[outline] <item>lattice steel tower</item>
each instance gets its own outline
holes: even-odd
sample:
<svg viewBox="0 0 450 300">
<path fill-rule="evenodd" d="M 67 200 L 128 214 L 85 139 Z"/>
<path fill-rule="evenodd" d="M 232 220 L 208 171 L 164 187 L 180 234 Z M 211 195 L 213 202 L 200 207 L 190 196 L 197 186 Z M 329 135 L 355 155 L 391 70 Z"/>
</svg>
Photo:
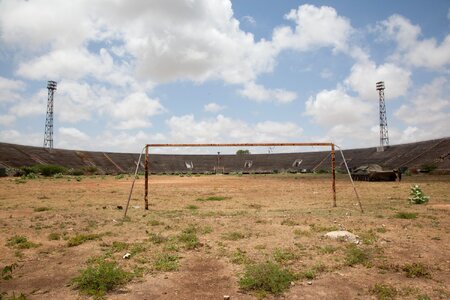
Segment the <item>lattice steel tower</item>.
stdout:
<svg viewBox="0 0 450 300">
<path fill-rule="evenodd" d="M 56 90 L 57 84 L 55 81 L 48 81 L 48 86 L 47 84 L 48 92 L 47 110 L 45 126 L 44 144 L 44 148 L 53 149 L 53 98 L 55 90 Z"/>
<path fill-rule="evenodd" d="M 386 111 L 384 92 L 385 86 L 383 81 L 381 81 L 376 83 L 376 89 L 379 93 L 379 107 L 380 129 L 380 147 L 383 148 L 389 145 L 388 129 Z"/>
</svg>

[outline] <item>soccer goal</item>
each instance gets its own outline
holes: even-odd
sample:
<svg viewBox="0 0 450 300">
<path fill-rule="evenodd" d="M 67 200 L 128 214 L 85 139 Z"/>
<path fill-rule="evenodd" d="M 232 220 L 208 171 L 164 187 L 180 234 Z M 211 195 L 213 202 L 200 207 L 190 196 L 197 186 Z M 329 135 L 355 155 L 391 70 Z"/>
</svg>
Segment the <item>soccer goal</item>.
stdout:
<svg viewBox="0 0 450 300">
<path fill-rule="evenodd" d="M 238 147 L 242 148 L 249 147 L 324 147 L 329 148 L 330 152 L 320 161 L 320 164 L 324 163 L 329 157 L 329 161 L 331 169 L 331 182 L 330 186 L 332 193 L 332 206 L 337 207 L 336 192 L 336 170 L 335 147 L 341 148 L 330 142 L 309 142 L 307 143 L 222 143 L 210 144 L 212 143 L 198 144 L 183 143 L 175 144 L 146 144 L 142 150 L 139 157 L 134 178 L 125 211 L 125 216 L 126 216 L 138 169 L 141 163 L 142 154 L 144 153 L 144 185 L 145 183 L 144 193 L 145 210 L 148 210 L 149 202 L 149 175 L 151 172 L 152 167 L 149 162 L 150 149 L 163 148 L 174 148 L 187 147 L 191 148 L 198 147 L 234 147 L 232 148 Z M 362 212 L 363 212 L 358 194 L 352 180 L 342 151 L 340 151 L 356 195 Z M 188 160 L 184 162 L 187 169 L 194 169 L 194 164 L 192 160 Z M 245 159 L 244 167 L 250 168 L 253 164 L 253 160 Z M 298 167 L 302 164 L 302 159 L 295 159 L 292 165 Z M 218 161 L 217 165 L 214 165 L 214 170 L 224 168 L 220 166 Z"/>
</svg>

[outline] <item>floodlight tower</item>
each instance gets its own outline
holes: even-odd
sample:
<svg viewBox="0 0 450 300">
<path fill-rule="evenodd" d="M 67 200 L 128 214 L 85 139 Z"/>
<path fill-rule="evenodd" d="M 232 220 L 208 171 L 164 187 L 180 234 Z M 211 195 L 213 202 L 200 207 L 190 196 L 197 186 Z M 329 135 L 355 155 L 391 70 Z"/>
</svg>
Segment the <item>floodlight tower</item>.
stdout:
<svg viewBox="0 0 450 300">
<path fill-rule="evenodd" d="M 384 92 L 385 86 L 383 81 L 381 81 L 376 83 L 376 89 L 379 93 L 379 107 L 380 129 L 380 148 L 384 150 L 384 146 L 388 146 L 389 144 L 388 129 L 386 111 Z"/>
<path fill-rule="evenodd" d="M 56 90 L 57 84 L 55 81 L 48 81 L 47 90 L 48 88 L 48 94 L 47 109 L 45 126 L 44 143 L 44 148 L 53 149 L 53 98 L 55 90 Z"/>
</svg>

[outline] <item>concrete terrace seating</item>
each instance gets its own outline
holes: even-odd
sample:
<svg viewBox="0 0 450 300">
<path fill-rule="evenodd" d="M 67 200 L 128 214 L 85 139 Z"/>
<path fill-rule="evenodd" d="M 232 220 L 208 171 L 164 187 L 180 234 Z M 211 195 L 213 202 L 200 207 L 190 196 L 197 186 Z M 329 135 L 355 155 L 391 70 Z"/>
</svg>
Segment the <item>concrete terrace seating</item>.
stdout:
<svg viewBox="0 0 450 300">
<path fill-rule="evenodd" d="M 220 155 L 219 163 L 217 163 L 218 155 L 185 155 L 149 154 L 149 167 L 151 173 L 212 173 L 219 166 L 219 172 L 267 173 L 288 171 L 295 172 L 305 170 L 310 171 L 331 170 L 330 150 L 314 152 L 284 153 L 232 155 Z M 0 143 L 0 166 L 11 168 L 41 164 L 55 164 L 64 166 L 68 168 L 80 168 L 88 166 L 95 166 L 101 171 L 108 174 L 127 173 L 134 172 L 139 155 L 135 153 L 120 153 L 84 151 L 57 149 L 49 150 L 44 148 L 4 143 Z M 368 164 L 378 164 L 386 168 L 396 168 L 405 166 L 411 168 L 419 168 L 425 164 L 431 164 L 442 170 L 450 170 L 450 137 L 428 141 L 390 146 L 385 148 L 384 152 L 377 152 L 377 147 L 343 150 L 349 167 L 354 168 Z M 343 168 L 343 161 L 340 153 L 336 150 L 336 164 L 337 168 Z M 139 170 L 143 172 L 143 159 Z"/>
</svg>

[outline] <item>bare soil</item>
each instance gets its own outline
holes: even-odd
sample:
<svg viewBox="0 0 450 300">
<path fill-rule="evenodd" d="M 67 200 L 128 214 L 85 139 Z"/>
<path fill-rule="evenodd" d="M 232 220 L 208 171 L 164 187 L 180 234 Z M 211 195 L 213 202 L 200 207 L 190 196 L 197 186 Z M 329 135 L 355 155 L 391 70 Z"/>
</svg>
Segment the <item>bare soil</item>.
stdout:
<svg viewBox="0 0 450 300">
<path fill-rule="evenodd" d="M 266 295 L 270 299 L 377 299 L 374 287 L 384 284 L 397 289 L 397 299 L 417 299 L 422 294 L 434 299 L 450 299 L 450 177 L 425 175 L 404 176 L 402 182 L 356 182 L 365 212 L 361 213 L 348 178 L 340 174 L 337 179 L 337 208 L 332 207 L 331 181 L 329 174 L 315 175 L 277 174 L 279 175 L 155 176 L 150 177 L 150 211 L 143 210 L 143 176 L 137 181 L 128 212 L 129 219 L 122 221 L 124 211 L 116 206 L 125 207 L 132 180 L 130 176 L 120 179 L 110 176 L 87 176 L 78 181 L 74 177 L 29 179 L 24 184 L 14 178 L 0 178 L 0 268 L 17 263 L 10 280 L 0 279 L 0 292 L 18 295 L 22 293 L 29 299 L 78 299 L 88 298 L 73 287 L 71 281 L 86 266 L 89 259 L 100 257 L 117 261 L 125 270 L 141 272 L 130 283 L 106 295 L 107 299 L 222 299 L 225 294 L 234 299 L 255 299 L 259 295 L 239 289 L 239 280 L 248 264 L 269 261 L 276 261 L 300 276 L 283 295 Z M 344 229 L 361 236 L 362 242 L 358 247 L 370 257 L 366 263 L 349 266 L 346 259 L 349 246 L 347 242 L 324 239 L 326 231 Z M 162 253 L 171 253 L 179 256 L 179 270 L 167 272 L 157 270 L 154 264 L 155 258 Z M 195 225 L 200 243 L 195 249 L 187 249 L 175 239 L 184 229 Z M 411 205 L 407 201 L 411 184 L 418 184 L 430 199 L 427 205 Z M 403 267 L 419 262 L 430 274 L 424 277 L 408 277 Z M 15 235 L 25 236 L 31 242 L 38 244 L 36 248 L 20 249 L 7 243 Z M 99 234 L 101 238 L 87 241 L 75 247 L 68 247 L 68 240 L 78 234 Z M 113 252 L 113 242 L 126 242 L 129 248 Z M 397 213 L 416 213 L 416 219 L 402 219 L 397 217 Z M 315 270 L 315 279 L 308 279 L 301 275 L 308 270 Z M 132 249 L 139 249 L 127 261 L 121 257 Z M 61 235 L 59 240 L 48 239 L 51 233 Z M 220 201 L 203 201 L 209 197 L 219 197 Z M 152 241 L 152 234 L 163 238 L 158 242 Z"/>
</svg>

